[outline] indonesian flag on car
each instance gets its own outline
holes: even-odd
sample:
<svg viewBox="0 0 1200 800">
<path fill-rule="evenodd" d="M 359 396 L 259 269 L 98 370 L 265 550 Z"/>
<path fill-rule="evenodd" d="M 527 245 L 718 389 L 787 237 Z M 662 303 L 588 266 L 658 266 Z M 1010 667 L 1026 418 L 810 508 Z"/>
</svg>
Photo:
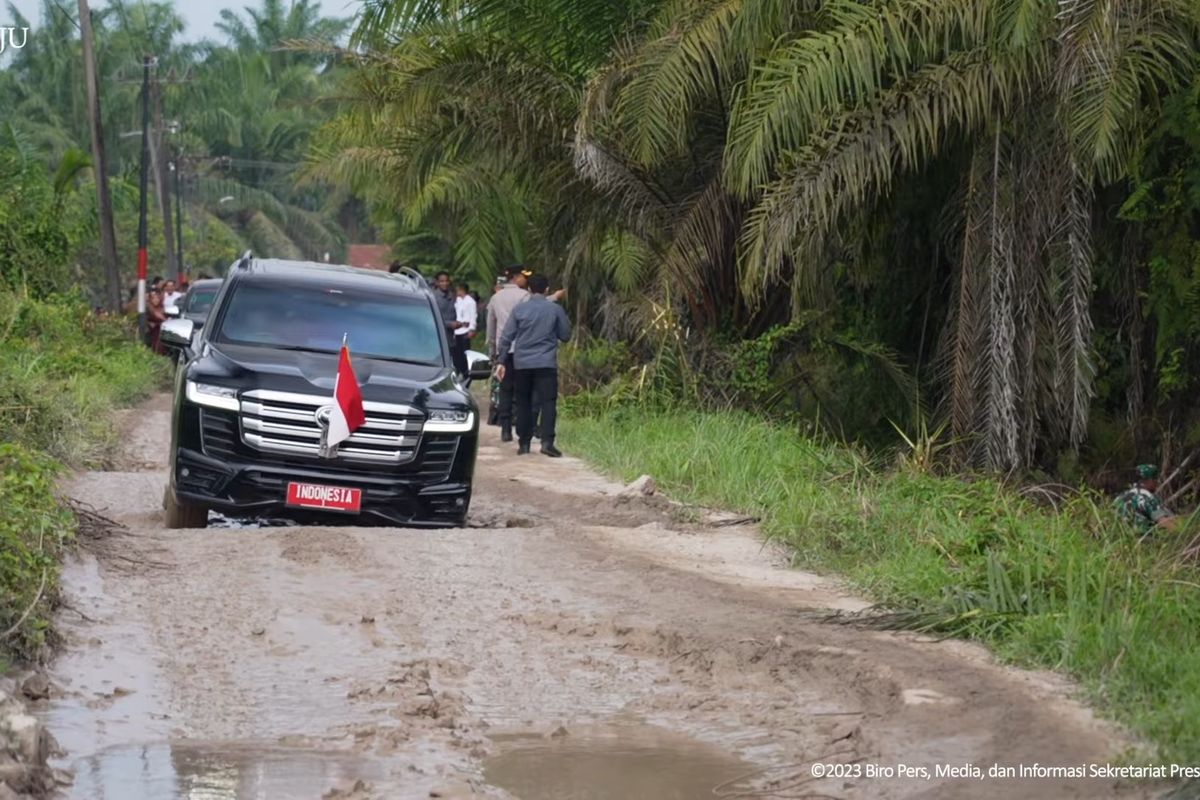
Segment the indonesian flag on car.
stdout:
<svg viewBox="0 0 1200 800">
<path fill-rule="evenodd" d="M 334 389 L 334 402 L 325 432 L 325 439 L 322 449 L 324 457 L 332 457 L 336 446 L 350 437 L 353 431 L 365 423 L 362 393 L 352 366 L 348 347 L 344 336 L 339 358 L 338 369 Z"/>
</svg>

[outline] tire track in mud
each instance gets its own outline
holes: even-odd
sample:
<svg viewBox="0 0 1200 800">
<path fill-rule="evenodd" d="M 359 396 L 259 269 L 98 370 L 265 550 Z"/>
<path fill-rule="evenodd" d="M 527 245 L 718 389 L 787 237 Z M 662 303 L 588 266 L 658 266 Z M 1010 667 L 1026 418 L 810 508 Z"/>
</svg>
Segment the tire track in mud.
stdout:
<svg viewBox="0 0 1200 800">
<path fill-rule="evenodd" d="M 511 797 L 491 783 L 493 757 L 536 745 L 575 759 L 604 750 L 605 735 L 667 754 L 691 750 L 716 764 L 708 787 L 735 774 L 766 770 L 736 786 L 778 797 L 804 790 L 841 798 L 940 797 L 1140 797 L 1149 790 L 1099 781 L 980 782 L 843 779 L 801 783 L 807 760 L 824 755 L 847 763 L 1080 763 L 1110 759 L 1128 743 L 1068 698 L 1069 687 L 1052 676 L 997 668 L 978 647 L 820 625 L 803 616 L 804 609 L 863 606 L 833 582 L 786 568 L 786 555 L 762 544 L 752 529 L 719 525 L 702 511 L 679 509 L 660 497 L 630 497 L 574 459 L 516 458 L 485 428 L 470 528 L 454 531 L 294 527 L 166 531 L 162 526 L 163 459 L 169 411 L 162 397 L 138 412 L 118 471 L 81 474 L 69 488 L 72 495 L 129 527 L 128 536 L 83 556 L 65 572 L 64 589 L 79 617 L 62 616 L 69 643 L 54 669 L 61 691 L 44 716 L 69 753 L 62 763 L 77 772 L 73 797 L 171 797 L 227 779 L 224 797 Z M 631 796 L 615 760 L 595 777 L 619 797 Z"/>
</svg>

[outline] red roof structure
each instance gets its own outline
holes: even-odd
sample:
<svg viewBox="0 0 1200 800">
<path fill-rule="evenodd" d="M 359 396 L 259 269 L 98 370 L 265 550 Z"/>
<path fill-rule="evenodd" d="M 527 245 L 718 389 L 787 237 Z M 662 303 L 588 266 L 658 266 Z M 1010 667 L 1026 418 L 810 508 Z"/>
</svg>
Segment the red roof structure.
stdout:
<svg viewBox="0 0 1200 800">
<path fill-rule="evenodd" d="M 373 269 L 387 270 L 392 260 L 388 246 L 376 244 L 349 244 L 347 254 L 347 261 L 350 266 Z"/>
</svg>

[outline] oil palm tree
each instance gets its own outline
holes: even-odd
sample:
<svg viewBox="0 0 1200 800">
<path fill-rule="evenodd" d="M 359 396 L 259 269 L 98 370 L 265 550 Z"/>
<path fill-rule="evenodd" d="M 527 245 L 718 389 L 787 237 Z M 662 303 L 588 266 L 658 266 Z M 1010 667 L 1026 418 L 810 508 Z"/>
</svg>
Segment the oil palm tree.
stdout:
<svg viewBox="0 0 1200 800">
<path fill-rule="evenodd" d="M 644 212 L 663 204 L 623 177 L 637 170 L 666 170 L 656 181 L 716 175 L 686 188 L 660 264 L 694 295 L 705 296 L 704 281 L 735 271 L 745 300 L 756 307 L 789 285 L 795 310 L 832 302 L 833 266 L 847 257 L 862 259 L 867 220 L 879 219 L 891 197 L 948 162 L 963 176 L 960 191 L 937 215 L 952 220 L 946 244 L 959 263 L 942 356 L 948 410 L 968 462 L 1001 470 L 1029 464 L 1040 446 L 1079 445 L 1085 436 L 1094 372 L 1090 307 L 1094 192 L 1128 173 L 1130 154 L 1152 109 L 1142 101 L 1170 88 L 1192 68 L 1198 9 L 1188 2 L 1113 3 L 1100 0 L 1051 4 L 1003 0 L 788 3 L 721 0 L 664 6 L 660 16 L 632 46 L 618 45 L 610 67 L 593 80 L 580 117 L 577 163 L 582 172 Z M 731 236 L 739 240 L 735 253 L 724 248 Z"/>
<path fill-rule="evenodd" d="M 431 224 L 454 239 L 457 265 L 487 283 L 503 261 L 533 257 L 561 267 L 569 238 L 582 226 L 582 219 L 605 202 L 574 170 L 569 144 L 586 74 L 605 54 L 611 33 L 596 34 L 633 13 L 622 4 L 564 0 L 539 4 L 531 1 L 514 3 L 487 2 L 468 5 L 450 2 L 368 3 L 353 40 L 363 49 L 344 89 L 345 112 L 326 129 L 313 156 L 312 179 L 349 182 L 370 197 L 375 206 L 397 209 L 407 231 Z"/>
<path fill-rule="evenodd" d="M 788 272 L 799 303 L 821 282 L 830 244 L 852 220 L 905 181 L 919 175 L 961 141 L 972 150 L 955 212 L 961 220 L 954 242 L 960 264 L 946 357 L 949 399 L 956 433 L 975 442 L 968 455 L 974 463 L 1004 470 L 1029 463 L 1040 441 L 1078 445 L 1085 435 L 1093 374 L 1090 307 L 1094 192 L 1127 174 L 1131 152 L 1152 109 L 1144 101 L 1175 85 L 1190 67 L 1199 14 L 1193 2 L 1074 0 L 1053 5 L 1012 0 L 959 0 L 943 3 L 908 1 L 868 5 L 834 2 L 823 5 L 816 28 L 779 41 L 751 75 L 733 108 L 725 169 L 731 189 L 756 202 L 741 239 L 742 287 L 751 294 Z"/>
<path fill-rule="evenodd" d="M 352 23 L 349 19 L 322 16 L 320 5 L 312 0 L 296 0 L 286 4 L 281 0 L 263 0 L 260 7 L 247 6 L 239 13 L 227 8 L 221 10 L 217 28 L 239 53 L 267 53 L 272 66 L 277 69 L 298 64 L 316 65 L 325 60 L 318 54 L 320 50 L 307 50 L 285 45 L 303 41 L 330 45 L 339 44 Z"/>
</svg>

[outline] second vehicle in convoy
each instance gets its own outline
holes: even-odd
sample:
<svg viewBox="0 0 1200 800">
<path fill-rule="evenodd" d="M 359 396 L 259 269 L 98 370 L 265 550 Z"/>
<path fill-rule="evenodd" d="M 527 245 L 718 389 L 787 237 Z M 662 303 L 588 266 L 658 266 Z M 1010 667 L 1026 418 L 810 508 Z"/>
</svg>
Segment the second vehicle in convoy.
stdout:
<svg viewBox="0 0 1200 800">
<path fill-rule="evenodd" d="M 175 387 L 169 479 L 164 498 L 168 527 L 204 527 L 210 509 L 234 516 L 286 516 L 328 520 L 339 514 L 392 525 L 462 526 L 470 504 L 478 434 L 478 412 L 475 401 L 455 375 L 448 344 L 426 284 L 417 273 L 387 273 L 317 263 L 253 259 L 249 254 L 229 269 L 200 332 L 187 316 L 164 323 L 163 342 L 181 352 Z M 331 453 L 321 447 L 332 409 L 339 350 L 345 338 L 364 400 L 365 423 Z"/>
<path fill-rule="evenodd" d="M 203 279 L 192 282 L 183 298 L 177 305 L 178 313 L 176 314 L 179 318 L 192 320 L 197 331 L 203 328 L 214 301 L 222 283 L 222 279 Z"/>
</svg>

